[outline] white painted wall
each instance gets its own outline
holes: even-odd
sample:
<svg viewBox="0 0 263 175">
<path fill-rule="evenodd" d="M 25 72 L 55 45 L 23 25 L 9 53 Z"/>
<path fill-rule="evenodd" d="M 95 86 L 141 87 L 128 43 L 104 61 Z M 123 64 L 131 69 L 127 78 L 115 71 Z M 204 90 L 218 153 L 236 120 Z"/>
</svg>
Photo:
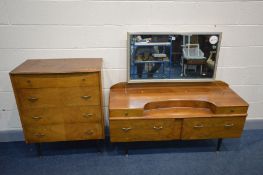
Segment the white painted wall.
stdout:
<svg viewBox="0 0 263 175">
<path fill-rule="evenodd" d="M 127 32 L 140 32 L 144 31 L 165 32 L 203 32 L 210 31 L 223 32 L 222 44 L 220 54 L 217 79 L 225 81 L 250 104 L 249 113 L 249 118 L 263 118 L 263 11 L 263 1 L 226 1 L 198 0 L 192 1 L 188 0 L 166 1 L 115 1 L 61 0 L 0 0 L 0 131 L 12 130 L 21 128 L 15 101 L 8 74 L 10 70 L 29 58 L 51 58 L 102 57 L 104 61 L 103 69 L 104 77 L 105 110 L 107 115 L 109 87 L 117 82 L 126 81 L 126 52 Z"/>
</svg>

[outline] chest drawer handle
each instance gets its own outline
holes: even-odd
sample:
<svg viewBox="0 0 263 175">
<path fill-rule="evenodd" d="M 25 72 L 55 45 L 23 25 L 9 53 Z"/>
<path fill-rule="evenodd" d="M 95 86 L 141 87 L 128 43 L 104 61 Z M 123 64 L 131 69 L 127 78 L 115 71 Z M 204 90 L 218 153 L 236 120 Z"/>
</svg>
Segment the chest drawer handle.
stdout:
<svg viewBox="0 0 263 175">
<path fill-rule="evenodd" d="M 92 130 L 88 130 L 88 131 L 84 133 L 88 135 L 93 135 L 94 133 L 94 131 Z"/>
<path fill-rule="evenodd" d="M 34 102 L 38 100 L 38 98 L 36 97 L 29 97 L 28 99 L 29 101 Z"/>
<path fill-rule="evenodd" d="M 224 127 L 226 128 L 230 128 L 234 126 L 233 122 L 232 124 L 225 124 Z"/>
<path fill-rule="evenodd" d="M 205 127 L 201 124 L 197 124 L 199 125 L 195 125 L 194 128 L 198 129 L 196 128 L 201 128 Z"/>
<path fill-rule="evenodd" d="M 32 119 L 38 120 L 43 118 L 39 116 L 38 116 L 33 116 Z"/>
<path fill-rule="evenodd" d="M 128 128 L 130 127 L 126 128 L 122 128 L 123 131 L 126 132 L 127 132 L 133 128 Z"/>
<path fill-rule="evenodd" d="M 93 116 L 93 114 L 91 113 L 86 113 L 82 115 L 84 116 L 82 117 L 89 118 Z"/>
<path fill-rule="evenodd" d="M 163 126 L 154 126 L 153 129 L 158 130 L 164 129 L 163 128 Z"/>
<path fill-rule="evenodd" d="M 45 136 L 45 134 L 39 133 L 37 134 L 35 134 L 35 136 L 40 138 Z"/>
<path fill-rule="evenodd" d="M 91 96 L 83 96 L 80 98 L 87 100 L 91 98 Z"/>
</svg>

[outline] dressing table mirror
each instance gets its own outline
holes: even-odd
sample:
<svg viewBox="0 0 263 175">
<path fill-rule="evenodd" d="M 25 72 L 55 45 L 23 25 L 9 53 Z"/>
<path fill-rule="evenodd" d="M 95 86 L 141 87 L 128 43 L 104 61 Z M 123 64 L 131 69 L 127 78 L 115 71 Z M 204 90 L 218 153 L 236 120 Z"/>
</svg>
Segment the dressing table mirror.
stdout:
<svg viewBox="0 0 263 175">
<path fill-rule="evenodd" d="M 128 82 L 157 82 L 180 81 L 211 81 L 215 79 L 216 70 L 221 38 L 221 33 L 128 33 Z"/>
</svg>

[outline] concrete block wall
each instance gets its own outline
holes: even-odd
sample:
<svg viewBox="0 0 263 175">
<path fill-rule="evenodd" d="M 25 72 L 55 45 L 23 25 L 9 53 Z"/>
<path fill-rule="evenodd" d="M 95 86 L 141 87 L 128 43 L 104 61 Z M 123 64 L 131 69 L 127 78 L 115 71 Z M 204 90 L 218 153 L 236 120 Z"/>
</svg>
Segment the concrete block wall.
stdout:
<svg viewBox="0 0 263 175">
<path fill-rule="evenodd" d="M 73 0 L 0 0 L 0 131 L 21 130 L 17 109 L 8 74 L 10 70 L 29 58 L 73 58 L 102 57 L 104 61 L 103 70 L 104 82 L 104 108 L 107 117 L 108 97 L 110 86 L 121 81 L 126 81 L 127 61 L 126 53 L 127 49 L 127 32 L 207 32 L 214 31 L 223 33 L 221 48 L 219 56 L 219 66 L 216 79 L 225 81 L 230 84 L 233 89 L 250 104 L 248 119 L 263 119 L 263 38 L 263 1 L 242 0 L 236 1 L 219 0 L 215 1 L 209 0 L 185 0 L 149 1 L 131 0 L 127 1 Z"/>
</svg>

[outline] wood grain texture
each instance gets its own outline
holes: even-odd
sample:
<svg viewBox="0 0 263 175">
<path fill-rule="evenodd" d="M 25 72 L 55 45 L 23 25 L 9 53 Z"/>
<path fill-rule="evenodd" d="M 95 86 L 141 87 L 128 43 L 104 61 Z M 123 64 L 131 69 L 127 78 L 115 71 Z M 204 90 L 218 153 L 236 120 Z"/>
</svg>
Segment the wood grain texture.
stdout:
<svg viewBox="0 0 263 175">
<path fill-rule="evenodd" d="M 103 139 L 102 135 L 103 129 L 103 127 L 98 123 L 94 124 L 84 123 L 79 123 L 77 124 L 69 124 L 49 125 L 45 125 L 36 127 L 34 126 L 30 127 L 26 127 L 24 128 L 25 138 L 27 143 L 49 142 L 75 140 L 88 140 Z"/>
<path fill-rule="evenodd" d="M 99 80 L 98 73 L 90 72 L 92 73 L 86 73 L 66 74 L 51 74 L 53 75 L 47 74 L 42 74 L 37 76 L 30 74 L 32 75 L 16 75 L 16 79 L 15 77 L 14 82 L 15 87 L 20 88 L 42 88 L 71 87 L 94 87 L 92 86 L 97 87 L 99 86 Z"/>
<path fill-rule="evenodd" d="M 112 142 L 120 142 L 141 141 L 149 141 L 166 140 L 170 140 L 179 139 L 180 137 L 181 125 L 181 120 L 169 119 L 164 119 L 160 120 L 156 119 L 139 119 L 133 120 L 123 119 L 125 120 L 117 119 L 112 119 L 114 120 L 110 120 L 110 136 Z"/>
<path fill-rule="evenodd" d="M 104 130 L 104 116 L 102 106 L 102 99 L 101 70 L 101 59 L 57 59 L 53 60 L 28 60 L 9 73 L 13 87 L 20 116 L 25 137 L 27 143 L 63 141 L 77 140 L 104 139 L 105 135 Z"/>
<path fill-rule="evenodd" d="M 21 109 L 21 119 L 24 126 L 39 126 L 46 125 L 59 124 L 66 123 L 64 124 L 81 123 L 93 123 L 99 122 L 102 120 L 102 116 L 100 108 L 100 106 L 77 106 L 75 107 L 63 107 L 43 108 L 39 108 Z"/>
<path fill-rule="evenodd" d="M 100 58 L 89 58 L 87 59 L 83 58 L 73 58 L 69 59 L 31 59 L 27 60 L 23 63 L 10 72 L 10 74 L 47 74 L 68 73 L 82 73 L 93 72 L 97 72 L 101 71 L 102 63 L 102 59 Z"/>
<path fill-rule="evenodd" d="M 70 106 L 91 105 L 99 105 L 100 103 L 99 90 L 98 88 L 88 88 L 90 87 L 82 88 L 75 87 L 73 88 L 54 88 L 32 89 L 19 89 L 18 92 L 19 94 L 19 98 L 22 104 L 22 108 L 38 108 L 47 107 L 66 106 Z"/>
<path fill-rule="evenodd" d="M 219 81 L 214 82 L 194 83 L 139 83 L 133 84 L 119 83 L 111 87 L 110 94 L 109 108 L 110 120 L 110 134 L 112 142 L 143 141 L 167 140 L 182 139 L 198 139 L 221 138 L 227 138 L 240 137 L 242 132 L 247 114 L 248 104 L 233 91 L 229 87 L 226 83 Z M 150 129 L 154 124 L 155 120 L 165 126 L 161 134 L 157 134 Z M 121 128 L 133 128 L 126 132 Z"/>
<path fill-rule="evenodd" d="M 246 117 L 247 116 L 242 116 L 244 117 L 237 117 L 217 118 L 196 118 L 192 119 L 188 118 L 189 119 L 184 119 L 183 124 L 182 135 L 182 139 L 186 140 L 191 139 L 203 139 L 224 138 L 231 138 L 240 137 L 243 130 L 244 125 Z"/>
</svg>

